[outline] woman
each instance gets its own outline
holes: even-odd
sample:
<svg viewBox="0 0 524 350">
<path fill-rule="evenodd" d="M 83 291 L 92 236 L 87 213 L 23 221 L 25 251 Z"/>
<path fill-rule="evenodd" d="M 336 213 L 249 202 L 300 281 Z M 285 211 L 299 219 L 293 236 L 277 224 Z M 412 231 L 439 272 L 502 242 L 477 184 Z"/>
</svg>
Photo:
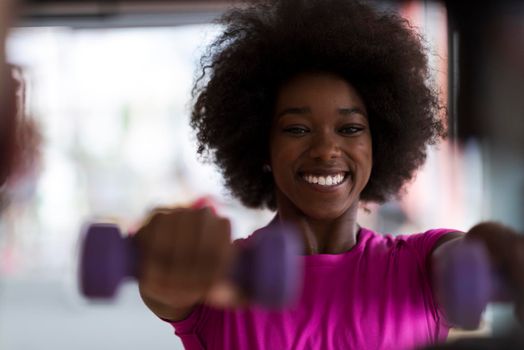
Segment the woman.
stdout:
<svg viewBox="0 0 524 350">
<path fill-rule="evenodd" d="M 404 19 L 392 14 L 381 14 L 366 5 L 346 0 L 284 0 L 262 2 L 229 12 L 223 19 L 225 29 L 202 62 L 202 76 L 196 83 L 192 125 L 197 132 L 200 153 L 209 156 L 218 166 L 230 191 L 248 207 L 267 207 L 277 212 L 270 226 L 290 221 L 299 228 L 304 245 L 305 280 L 302 294 L 296 305 L 279 311 L 264 310 L 252 305 L 224 276 L 234 253 L 230 244 L 229 221 L 216 217 L 208 210 L 176 209 L 157 213 L 138 233 L 144 254 L 139 283 L 143 301 L 159 317 L 172 323 L 187 349 L 408 349 L 445 340 L 450 324 L 436 298 L 431 280 L 432 263 L 450 243 L 464 239 L 464 233 L 448 229 L 436 229 L 409 236 L 383 236 L 358 225 L 357 209 L 361 203 L 385 201 L 398 194 L 426 159 L 426 147 L 444 135 L 437 93 L 429 86 L 427 61 L 421 40 Z M 487 223 L 474 227 L 466 236 L 495 241 L 507 247 L 519 240 L 513 232 L 499 225 Z M 516 253 L 502 263 L 517 284 L 522 278 L 519 273 L 508 270 Z"/>
</svg>

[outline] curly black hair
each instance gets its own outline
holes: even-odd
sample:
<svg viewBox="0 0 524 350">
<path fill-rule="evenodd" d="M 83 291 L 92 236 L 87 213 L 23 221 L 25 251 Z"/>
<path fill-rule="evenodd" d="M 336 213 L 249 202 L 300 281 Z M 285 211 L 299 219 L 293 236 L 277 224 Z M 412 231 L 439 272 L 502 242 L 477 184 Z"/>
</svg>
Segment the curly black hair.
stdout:
<svg viewBox="0 0 524 350">
<path fill-rule="evenodd" d="M 221 170 L 227 188 L 248 207 L 276 209 L 274 181 L 271 174 L 262 172 L 263 166 L 269 159 L 269 136 L 278 89 L 293 76 L 308 71 L 324 71 L 336 74 L 351 83 L 361 95 L 367 108 L 372 138 L 373 166 L 370 180 L 361 194 L 361 201 L 381 203 L 399 194 L 404 184 L 413 178 L 415 171 L 425 162 L 427 145 L 434 144 L 445 135 L 445 129 L 439 113 L 442 109 L 437 90 L 431 86 L 426 51 L 423 40 L 405 19 L 391 12 L 380 12 L 370 5 L 350 0 L 266 0 L 230 10 L 218 21 L 226 27 L 221 35 L 209 46 L 207 54 L 201 58 L 201 73 L 193 88 L 194 105 L 190 124 L 196 131 L 199 154 L 214 162 Z"/>
</svg>

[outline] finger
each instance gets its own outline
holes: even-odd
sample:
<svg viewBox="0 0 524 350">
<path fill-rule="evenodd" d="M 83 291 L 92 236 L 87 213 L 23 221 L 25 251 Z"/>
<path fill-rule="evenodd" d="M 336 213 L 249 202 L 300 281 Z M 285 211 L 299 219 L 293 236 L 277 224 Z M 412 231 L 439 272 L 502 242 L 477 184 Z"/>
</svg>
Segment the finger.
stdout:
<svg viewBox="0 0 524 350">
<path fill-rule="evenodd" d="M 194 242 L 193 235 L 188 230 L 192 229 L 191 219 L 189 213 L 178 212 L 176 213 L 157 213 L 140 233 L 143 237 L 141 264 L 153 275 L 159 274 L 159 278 L 167 278 L 162 283 L 167 286 L 171 286 L 171 281 L 183 282 L 182 288 L 184 288 L 188 281 L 181 281 L 185 272 L 192 263 L 194 247 Z"/>
<path fill-rule="evenodd" d="M 215 224 L 222 225 L 222 229 L 217 231 L 219 234 L 217 244 L 226 248 L 218 250 L 216 259 L 219 261 L 215 269 L 208 270 L 211 274 L 210 279 L 212 283 L 205 297 L 205 302 L 208 304 L 218 308 L 227 308 L 247 306 L 250 302 L 248 297 L 244 293 L 239 286 L 234 284 L 230 275 L 232 265 L 236 258 L 235 251 L 230 241 L 231 229 L 229 220 L 224 219 Z"/>
<path fill-rule="evenodd" d="M 511 261 L 507 249 L 513 245 L 514 240 L 516 237 L 516 233 L 511 229 L 499 223 L 493 222 L 484 222 L 473 227 L 466 236 L 466 239 L 478 239 L 483 241 L 494 263 L 506 271 Z"/>
<path fill-rule="evenodd" d="M 191 286 L 190 281 L 186 281 L 185 276 L 173 276 L 162 272 L 159 268 L 148 265 L 153 268 L 146 268 L 140 284 L 140 291 L 142 295 L 152 300 L 154 300 L 173 307 L 183 307 L 204 301 L 205 290 L 199 289 L 198 286 Z"/>
<path fill-rule="evenodd" d="M 158 250 L 164 255 L 165 259 L 171 261 L 171 270 L 173 274 L 180 275 L 185 275 L 189 277 L 197 263 L 197 252 L 200 241 L 200 237 L 202 230 L 202 215 L 206 213 L 187 209 L 176 215 L 168 215 L 165 219 L 163 226 L 166 231 L 163 235 L 163 240 L 158 242 L 159 245 Z"/>
<path fill-rule="evenodd" d="M 219 281 L 226 278 L 232 263 L 233 255 L 233 251 L 231 243 L 231 228 L 229 220 L 225 219 L 214 218 L 203 221 L 203 229 L 206 232 L 201 241 L 197 252 L 198 258 L 198 263 L 197 267 L 203 279 L 207 281 L 207 288 Z"/>
</svg>

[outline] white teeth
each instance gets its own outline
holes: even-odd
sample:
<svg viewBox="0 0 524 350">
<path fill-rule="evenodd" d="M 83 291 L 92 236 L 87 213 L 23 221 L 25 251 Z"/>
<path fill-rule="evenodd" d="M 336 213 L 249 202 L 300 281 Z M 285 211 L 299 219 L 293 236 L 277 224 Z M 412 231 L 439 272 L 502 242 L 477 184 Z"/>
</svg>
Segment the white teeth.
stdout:
<svg viewBox="0 0 524 350">
<path fill-rule="evenodd" d="M 344 174 L 338 174 L 336 175 L 320 176 L 308 175 L 304 175 L 302 176 L 305 181 L 312 184 L 318 184 L 324 186 L 332 186 L 340 184 L 344 179 Z"/>
</svg>

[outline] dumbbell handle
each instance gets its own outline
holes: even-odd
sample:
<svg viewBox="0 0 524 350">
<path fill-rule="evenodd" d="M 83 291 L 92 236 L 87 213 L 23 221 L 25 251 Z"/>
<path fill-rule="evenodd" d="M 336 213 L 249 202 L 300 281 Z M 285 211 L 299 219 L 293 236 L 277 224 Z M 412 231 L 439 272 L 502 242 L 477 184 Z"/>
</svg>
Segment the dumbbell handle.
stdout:
<svg viewBox="0 0 524 350">
<path fill-rule="evenodd" d="M 230 273 L 232 281 L 257 303 L 263 305 L 273 307 L 283 306 L 295 298 L 301 285 L 300 248 L 298 237 L 291 226 L 287 226 L 267 227 L 252 238 L 250 244 L 238 250 L 238 257 L 231 267 Z M 89 298 L 109 299 L 114 297 L 122 280 L 126 278 L 137 278 L 140 259 L 140 253 L 136 243 L 132 236 L 123 238 L 117 225 L 107 224 L 95 224 L 89 226 L 84 236 L 81 253 L 80 268 L 80 287 L 82 294 Z"/>
<path fill-rule="evenodd" d="M 455 242 L 449 242 L 436 262 L 437 263 L 433 272 L 439 300 L 445 311 L 448 319 L 453 325 L 466 329 L 474 329 L 479 326 L 482 314 L 489 302 L 505 302 L 513 300 L 512 293 L 505 280 L 492 264 L 485 246 L 482 242 L 471 240 L 463 240 Z"/>
</svg>

